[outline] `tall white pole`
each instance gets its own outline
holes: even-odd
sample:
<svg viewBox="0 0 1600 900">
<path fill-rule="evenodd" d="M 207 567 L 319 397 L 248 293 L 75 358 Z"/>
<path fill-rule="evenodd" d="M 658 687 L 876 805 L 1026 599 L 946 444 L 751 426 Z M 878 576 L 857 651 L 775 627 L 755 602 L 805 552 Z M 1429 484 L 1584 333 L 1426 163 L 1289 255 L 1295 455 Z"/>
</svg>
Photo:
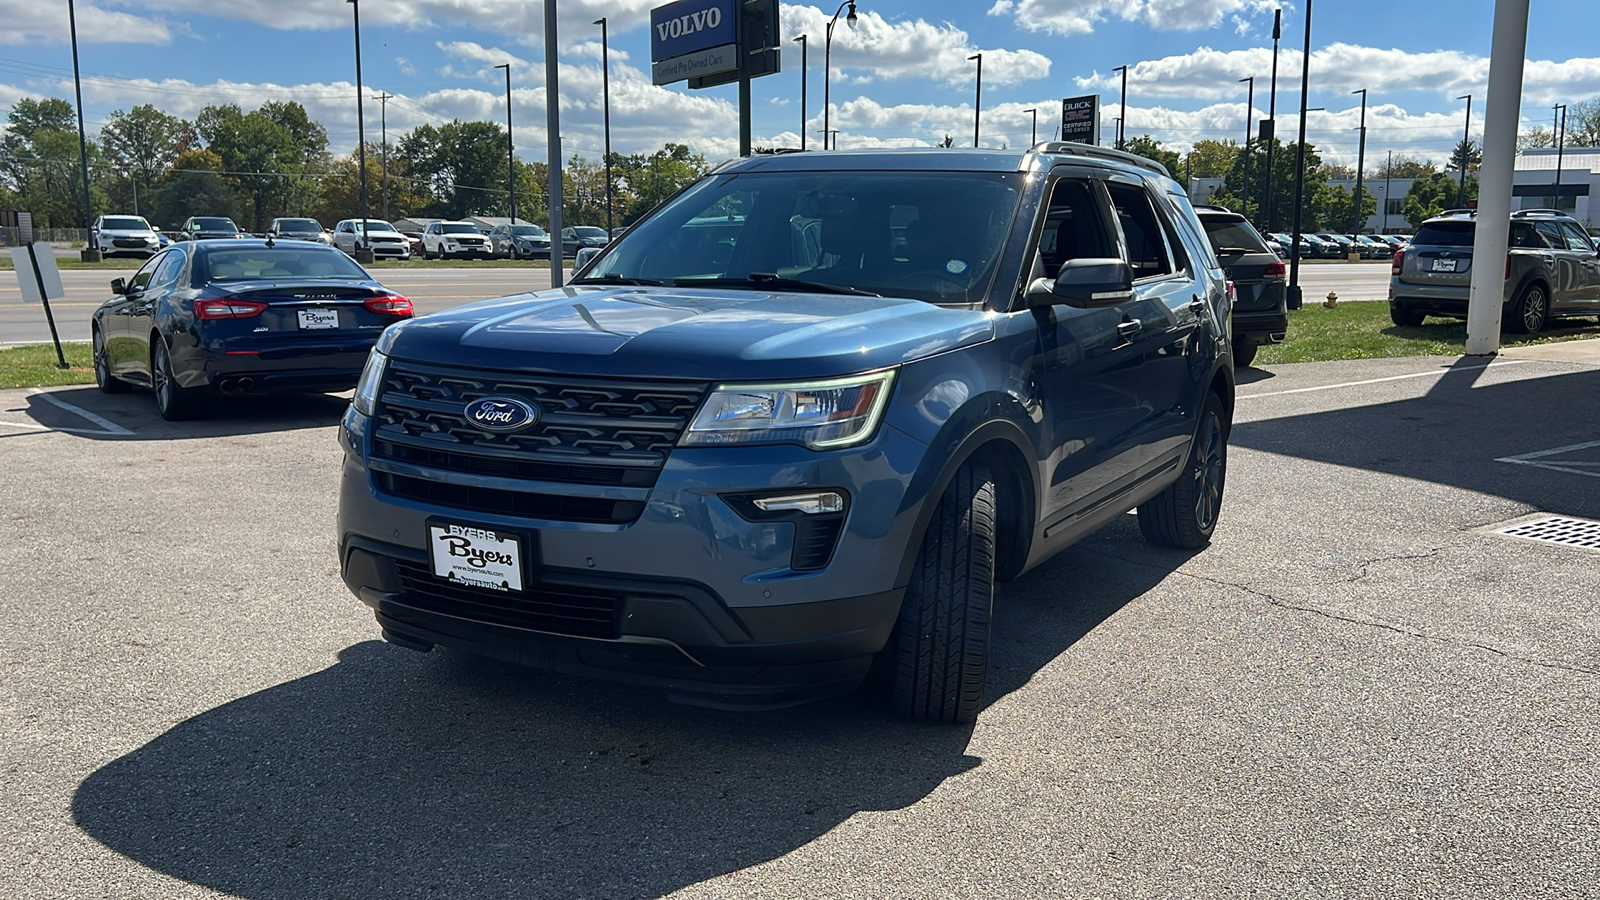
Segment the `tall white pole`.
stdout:
<svg viewBox="0 0 1600 900">
<path fill-rule="evenodd" d="M 1495 355 L 1499 348 L 1504 286 L 1504 260 L 1508 245 L 1513 178 L 1530 0 L 1496 0 L 1492 37 L 1491 58 L 1473 255 L 1465 350 L 1468 355 Z"/>
</svg>

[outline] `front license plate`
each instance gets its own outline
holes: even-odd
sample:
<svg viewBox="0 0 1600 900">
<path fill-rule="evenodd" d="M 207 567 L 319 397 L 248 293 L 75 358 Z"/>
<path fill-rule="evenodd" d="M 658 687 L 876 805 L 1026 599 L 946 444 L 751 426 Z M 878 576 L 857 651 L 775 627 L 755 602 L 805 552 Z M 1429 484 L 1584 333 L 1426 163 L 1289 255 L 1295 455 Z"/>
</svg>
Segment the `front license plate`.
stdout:
<svg viewBox="0 0 1600 900">
<path fill-rule="evenodd" d="M 304 330 L 333 329 L 339 328 L 338 310 L 328 309 L 303 309 L 298 311 L 298 319 L 299 327 Z"/>
<path fill-rule="evenodd" d="M 463 585 L 502 591 L 521 591 L 523 587 L 521 546 L 517 535 L 487 529 L 451 524 L 429 524 L 431 556 L 434 575 Z"/>
<path fill-rule="evenodd" d="M 1432 271 L 1439 272 L 1456 272 L 1457 268 L 1458 260 L 1452 259 L 1436 259 L 1432 261 Z"/>
</svg>

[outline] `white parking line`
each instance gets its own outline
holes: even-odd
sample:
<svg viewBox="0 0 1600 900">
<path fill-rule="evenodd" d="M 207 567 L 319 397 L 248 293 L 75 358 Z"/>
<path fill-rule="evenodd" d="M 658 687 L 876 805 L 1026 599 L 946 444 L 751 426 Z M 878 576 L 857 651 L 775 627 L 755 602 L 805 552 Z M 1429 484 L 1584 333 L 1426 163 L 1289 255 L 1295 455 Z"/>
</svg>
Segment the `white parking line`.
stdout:
<svg viewBox="0 0 1600 900">
<path fill-rule="evenodd" d="M 120 436 L 132 436 L 133 432 L 108 420 L 94 413 L 54 397 L 49 393 L 37 388 L 31 388 L 27 392 L 86 420 L 100 427 L 102 433 Z M 81 433 L 90 433 L 85 429 L 74 429 L 63 428 L 54 430 L 71 431 Z"/>
<path fill-rule="evenodd" d="M 1546 460 L 1545 458 L 1571 452 L 1600 447 L 1600 441 L 1594 441 L 1496 459 L 1499 462 L 1529 466 L 1568 473 L 1600 478 L 1600 471 L 1590 471 L 1589 469 L 1600 469 L 1600 461 L 1574 460 L 1556 462 Z"/>
<path fill-rule="evenodd" d="M 1441 377 L 1451 370 L 1436 370 L 1425 372 L 1347 382 L 1288 390 L 1237 395 L 1239 400 L 1313 392 L 1432 376 Z M 1533 360 L 1497 360 L 1482 366 L 1467 368 L 1483 369 L 1521 364 Z"/>
</svg>

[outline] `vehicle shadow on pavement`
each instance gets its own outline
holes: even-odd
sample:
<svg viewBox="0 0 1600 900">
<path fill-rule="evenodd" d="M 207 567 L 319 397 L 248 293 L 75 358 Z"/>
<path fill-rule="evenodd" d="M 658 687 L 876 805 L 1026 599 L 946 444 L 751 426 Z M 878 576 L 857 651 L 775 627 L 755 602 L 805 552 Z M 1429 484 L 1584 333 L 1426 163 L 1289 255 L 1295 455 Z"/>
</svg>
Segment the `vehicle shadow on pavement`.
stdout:
<svg viewBox="0 0 1600 900">
<path fill-rule="evenodd" d="M 206 398 L 202 416 L 191 421 L 167 422 L 160 417 L 150 392 L 136 389 L 125 395 L 108 396 L 91 387 L 28 394 L 25 406 L 11 415 L 22 415 L 43 426 L 93 440 L 176 440 L 278 432 L 337 425 L 350 404 L 347 395 L 292 393 Z"/>
<path fill-rule="evenodd" d="M 1600 485 L 1588 478 L 1498 460 L 1596 441 L 1595 398 L 1600 395 L 1600 368 L 1485 384 L 1486 361 L 1465 357 L 1448 364 L 1446 373 L 1423 397 L 1235 423 L 1230 440 L 1235 446 L 1453 486 L 1518 501 L 1545 511 L 1600 518 Z M 1600 449 L 1590 449 L 1587 458 L 1600 462 Z M 1510 377 L 1518 368 L 1494 369 Z"/>
<path fill-rule="evenodd" d="M 557 676 L 439 650 L 423 655 L 374 641 L 347 647 L 327 670 L 246 696 L 188 720 L 87 777 L 72 801 L 75 822 L 104 845 L 154 870 L 245 898 L 384 896 L 653 897 L 781 857 L 829 832 L 859 812 L 907 808 L 983 761 L 967 752 L 973 729 L 899 721 L 866 692 L 788 710 L 740 714 L 667 705 L 656 692 Z M 1107 617 L 1166 577 L 1187 555 L 1152 550 L 1150 566 L 1131 566 L 1082 544 L 1003 590 L 998 597 L 991 697 L 1016 689 Z M 1130 521 L 1089 542 L 1130 554 Z"/>
</svg>

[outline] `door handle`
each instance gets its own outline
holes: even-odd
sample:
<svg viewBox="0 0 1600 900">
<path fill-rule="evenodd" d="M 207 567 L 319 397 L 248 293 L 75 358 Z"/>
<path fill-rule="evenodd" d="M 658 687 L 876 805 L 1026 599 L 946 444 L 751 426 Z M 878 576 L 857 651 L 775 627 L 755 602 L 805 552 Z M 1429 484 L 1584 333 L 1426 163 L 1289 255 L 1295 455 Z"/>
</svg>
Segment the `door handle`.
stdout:
<svg viewBox="0 0 1600 900">
<path fill-rule="evenodd" d="M 1119 323 L 1116 328 L 1119 336 L 1126 338 L 1130 338 L 1138 333 L 1142 330 L 1142 322 L 1138 319 L 1130 319 Z"/>
</svg>

